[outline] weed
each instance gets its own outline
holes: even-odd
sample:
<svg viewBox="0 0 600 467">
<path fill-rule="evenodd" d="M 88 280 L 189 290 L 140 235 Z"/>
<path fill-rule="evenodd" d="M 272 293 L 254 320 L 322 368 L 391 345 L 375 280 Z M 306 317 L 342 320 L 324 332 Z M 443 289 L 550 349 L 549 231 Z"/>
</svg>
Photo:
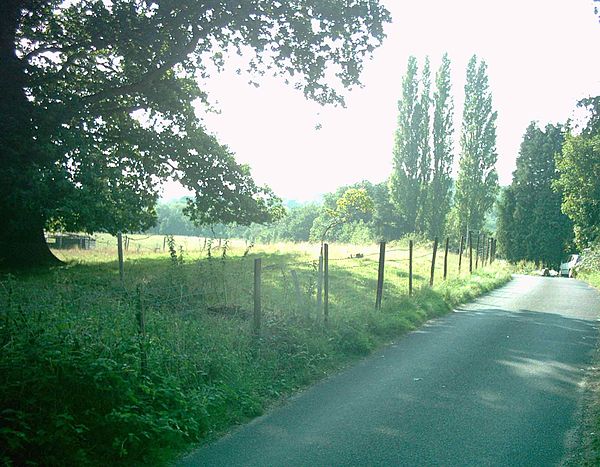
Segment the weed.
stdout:
<svg viewBox="0 0 600 467">
<path fill-rule="evenodd" d="M 50 272 L 1 279 L 0 300 L 4 308 L 0 329 L 3 352 L 0 361 L 0 459 L 4 464 L 83 465 L 165 464 L 183 450 L 264 411 L 268 404 L 314 381 L 427 320 L 508 280 L 509 271 L 500 265 L 479 270 L 471 277 L 464 273 L 428 288 L 428 249 L 415 252 L 422 260 L 415 264 L 415 295 L 407 296 L 406 256 L 402 243 L 390 246 L 382 311 L 372 310 L 377 272 L 376 248 L 361 247 L 362 258 L 349 258 L 355 246 L 334 245 L 330 249 L 330 323 L 325 329 L 320 320 L 315 294 L 318 266 L 314 259 L 317 245 L 277 245 L 270 247 L 252 245 L 253 254 L 263 257 L 263 332 L 258 347 L 251 334 L 253 263 L 249 247 L 225 240 L 220 257 L 213 255 L 213 240 L 194 241 L 206 256 L 194 262 L 184 261 L 182 248 L 177 252 L 175 237 L 168 237 L 168 253 L 129 253 L 126 284 L 141 284 L 135 293 L 124 293 L 115 272 L 114 251 L 78 252 L 77 264 Z M 295 270 L 306 313 L 297 313 L 298 294 L 291 271 Z M 163 239 L 143 239 L 148 252 Z M 457 271 L 457 257 L 451 257 L 450 270 Z"/>
</svg>

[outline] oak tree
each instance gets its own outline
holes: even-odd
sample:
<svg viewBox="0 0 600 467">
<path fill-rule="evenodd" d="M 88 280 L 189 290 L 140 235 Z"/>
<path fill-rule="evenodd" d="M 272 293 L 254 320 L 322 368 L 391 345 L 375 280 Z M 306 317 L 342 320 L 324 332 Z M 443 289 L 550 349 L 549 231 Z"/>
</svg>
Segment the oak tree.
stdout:
<svg viewBox="0 0 600 467">
<path fill-rule="evenodd" d="M 278 75 L 318 103 L 343 103 L 341 88 L 356 85 L 363 62 L 384 38 L 383 25 L 391 19 L 378 0 L 281 1 L 179 0 L 3 0 L 0 18 L 0 191 L 0 265 L 7 266 L 36 265 L 55 261 L 44 241 L 44 228 L 88 231 L 137 231 L 152 225 L 161 180 L 176 179 L 196 192 L 187 211 L 198 223 L 234 220 L 241 223 L 270 219 L 280 203 L 268 188 L 255 185 L 248 168 L 237 163 L 229 150 L 204 129 L 196 109 L 210 106 L 202 84 L 210 74 L 218 73 L 234 52 L 248 58 L 245 68 L 253 79 L 264 74 Z"/>
</svg>

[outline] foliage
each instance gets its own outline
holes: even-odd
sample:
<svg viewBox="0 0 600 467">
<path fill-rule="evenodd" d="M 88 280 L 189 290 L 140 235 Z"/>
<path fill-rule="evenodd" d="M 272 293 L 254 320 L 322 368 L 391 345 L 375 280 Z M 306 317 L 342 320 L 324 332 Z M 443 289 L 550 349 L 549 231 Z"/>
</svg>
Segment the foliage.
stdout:
<svg viewBox="0 0 600 467">
<path fill-rule="evenodd" d="M 403 224 L 397 209 L 391 201 L 387 182 L 376 184 L 371 184 L 367 182 L 361 183 L 369 193 L 374 202 L 374 211 L 369 225 L 374 240 L 387 240 L 387 241 L 400 239 L 405 234 L 410 233 L 405 224 Z"/>
<path fill-rule="evenodd" d="M 252 285 L 253 254 L 246 256 L 233 245 L 225 256 L 216 252 L 210 257 L 185 252 L 189 260 L 173 268 L 169 254 L 128 254 L 126 266 L 125 291 L 119 282 L 114 250 L 68 252 L 78 263 L 54 271 L 19 277 L 4 277 L 0 284 L 0 341 L 3 350 L 0 360 L 0 404 L 1 408 L 0 457 L 3 464 L 82 465 L 167 465 L 180 451 L 261 413 L 270 404 L 370 352 L 377 346 L 433 317 L 446 312 L 455 304 L 495 287 L 509 279 L 508 271 L 500 265 L 480 270 L 474 276 L 450 274 L 450 279 L 431 289 L 425 286 L 429 263 L 427 257 L 415 262 L 415 295 L 409 299 L 405 269 L 390 263 L 386 276 L 383 311 L 374 314 L 371 308 L 377 273 L 377 261 L 368 258 L 330 262 L 330 326 L 324 329 L 314 309 L 314 246 L 310 255 L 290 245 L 276 254 L 273 249 L 258 245 L 264 266 L 263 279 L 264 328 L 259 347 L 251 337 L 252 296 L 246 290 Z M 297 308 L 296 296 L 289 279 L 289 263 L 295 264 L 307 308 Z M 141 304 L 145 314 L 145 333 L 141 334 L 136 319 Z M 429 244 L 416 248 L 415 257 L 431 253 Z M 331 247 L 332 256 L 346 257 L 340 246 Z M 129 292 L 142 286 L 141 301 Z M 140 343 L 144 344 L 148 363 L 144 366 Z M 452 255 L 452 271 L 456 271 L 456 255 Z M 151 245 L 163 239 L 145 239 Z M 390 252 L 389 259 L 401 259 Z M 88 254 L 97 259 L 86 260 Z"/>
<path fill-rule="evenodd" d="M 558 155 L 556 163 L 558 171 L 560 175 L 554 186 L 563 193 L 562 211 L 573 221 L 576 245 L 580 248 L 586 247 L 600 238 L 600 96 L 582 100 L 578 105 L 588 110 L 589 118 L 587 123 L 578 134 L 571 131 L 566 135 L 562 153 Z"/>
<path fill-rule="evenodd" d="M 533 121 L 528 127 L 524 135 L 511 186 L 506 189 L 499 207 L 500 212 L 498 229 L 499 251 L 507 259 L 514 262 L 521 260 L 531 261 L 546 266 L 558 267 L 572 241 L 572 225 L 568 218 L 561 212 L 562 195 L 552 189 L 552 184 L 557 179 L 555 160 L 555 156 L 560 153 L 563 141 L 562 127 L 548 124 L 543 131 Z"/>
<path fill-rule="evenodd" d="M 355 213 L 350 220 L 342 225 L 332 227 L 327 236 L 332 240 L 345 243 L 365 243 L 381 240 L 392 240 L 401 238 L 406 231 L 405 227 L 401 222 L 399 214 L 390 200 L 387 183 L 374 184 L 364 181 L 356 184 L 339 188 L 336 192 L 325 195 L 321 214 L 315 219 L 310 238 L 315 241 L 320 239 L 320 233 L 329 221 L 327 211 L 335 208 L 338 199 L 349 189 L 365 190 L 373 204 L 372 209 L 367 213 Z"/>
<path fill-rule="evenodd" d="M 425 233 L 431 238 L 443 235 L 449 208 L 452 182 L 450 176 L 453 160 L 452 137 L 453 102 L 451 94 L 450 73 L 450 61 L 446 53 L 436 74 L 433 100 L 431 96 L 430 62 L 426 57 L 420 81 L 417 77 L 417 63 L 414 57 L 410 57 L 402 85 L 402 97 L 397 104 L 399 110 L 393 156 L 394 167 L 389 182 L 389 188 L 392 201 L 401 214 L 407 231 Z M 431 122 L 431 112 L 433 112 L 433 126 Z"/>
<path fill-rule="evenodd" d="M 408 231 L 422 231 L 424 208 L 426 197 L 425 189 L 430 176 L 429 157 L 429 60 L 425 63 L 421 81 L 424 89 L 419 90 L 418 67 L 415 56 L 409 56 L 406 73 L 402 81 L 402 95 L 398 103 L 398 113 L 393 152 L 393 168 L 389 183 L 390 195 L 392 201 L 403 218 L 403 222 L 407 227 Z"/>
<path fill-rule="evenodd" d="M 446 222 L 446 218 L 450 207 L 452 183 L 451 174 L 454 159 L 453 148 L 453 101 L 451 93 L 450 61 L 447 54 L 443 55 L 440 67 L 436 74 L 436 87 L 433 100 L 434 109 L 433 130 L 433 158 L 431 180 L 428 195 L 428 233 L 429 238 L 442 237 Z"/>
<path fill-rule="evenodd" d="M 489 88 L 487 73 L 487 66 L 484 60 L 479 62 L 475 54 L 468 63 L 465 90 L 465 100 L 461 133 L 461 151 L 454 203 L 455 217 L 458 223 L 459 232 L 478 231 L 483 227 L 486 214 L 493 205 L 498 185 L 495 166 L 497 158 L 496 149 L 496 125 L 497 113 L 493 109 L 491 92 Z"/>
<path fill-rule="evenodd" d="M 374 203 L 367 191 L 363 188 L 347 188 L 340 197 L 335 200 L 335 207 L 324 206 L 323 215 L 320 219 L 320 224 L 313 225 L 313 231 L 321 242 L 325 241 L 328 234 L 333 228 L 339 227 L 353 220 L 358 220 L 359 216 L 370 215 L 374 209 Z"/>
<path fill-rule="evenodd" d="M 339 88 L 357 86 L 364 59 L 369 57 L 384 37 L 383 26 L 391 17 L 377 0 L 272 2 L 268 1 L 207 3 L 190 1 L 78 0 L 74 1 L 48 0 L 37 2 L 10 0 L 4 2 L 0 38 L 0 86 L 5 97 L 0 102 L 0 149 L 3 162 L 0 177 L 0 213 L 6 224 L 0 232 L 0 259 L 17 265 L 28 260 L 33 264 L 43 261 L 43 228 L 50 226 L 74 231 L 140 231 L 153 224 L 159 181 L 167 179 L 177 180 L 196 193 L 185 210 L 197 223 L 263 222 L 280 213 L 279 201 L 268 188 L 255 185 L 247 166 L 238 164 L 230 151 L 205 130 L 197 114 L 212 108 L 203 87 L 207 77 L 221 71 L 234 52 L 248 59 L 244 68 L 253 84 L 265 73 L 277 75 L 318 103 L 344 103 Z M 29 247 L 27 252 L 7 247 L 13 240 Z"/>
<path fill-rule="evenodd" d="M 206 226 L 196 226 L 183 214 L 186 204 L 186 200 L 173 200 L 169 202 L 159 202 L 157 206 L 157 225 L 147 231 L 151 233 L 166 235 L 171 234 L 197 236 L 213 238 L 238 238 L 267 243 L 282 241 L 303 242 L 311 239 L 318 241 L 323 230 L 332 217 L 327 212 L 335 211 L 338 201 L 348 189 L 365 190 L 374 205 L 368 213 L 356 211 L 347 222 L 331 228 L 328 235 L 331 240 L 349 243 L 366 243 L 381 239 L 393 240 L 398 239 L 406 232 L 399 222 L 398 215 L 390 201 L 387 183 L 374 184 L 365 181 L 352 185 L 339 188 L 335 193 L 325 194 L 323 204 L 309 203 L 304 204 L 290 203 L 286 208 L 286 214 L 278 220 L 264 225 L 254 224 L 247 226 L 235 224 L 224 225 L 220 223 Z"/>
</svg>

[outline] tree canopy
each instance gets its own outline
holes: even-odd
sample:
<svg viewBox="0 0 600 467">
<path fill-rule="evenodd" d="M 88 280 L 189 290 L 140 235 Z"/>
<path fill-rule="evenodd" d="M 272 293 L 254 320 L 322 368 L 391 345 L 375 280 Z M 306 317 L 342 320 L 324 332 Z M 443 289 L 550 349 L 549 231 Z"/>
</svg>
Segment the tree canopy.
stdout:
<svg viewBox="0 0 600 467">
<path fill-rule="evenodd" d="M 560 175 L 554 186 L 563 193 L 562 210 L 574 223 L 575 241 L 581 249 L 599 241 L 600 237 L 600 96 L 582 100 L 578 105 L 588 110 L 588 122 L 580 129 L 572 128 L 566 136 L 561 154 L 557 158 L 557 167 Z"/>
<path fill-rule="evenodd" d="M 465 99 L 460 143 L 461 149 L 455 196 L 454 213 L 460 233 L 469 230 L 478 231 L 483 227 L 486 213 L 490 210 L 495 200 L 498 184 L 498 178 L 495 166 L 497 158 L 496 147 L 496 126 L 497 112 L 493 110 L 492 98 L 487 75 L 487 66 L 484 60 L 480 60 L 474 55 L 468 62 L 465 89 Z"/>
<path fill-rule="evenodd" d="M 562 126 L 547 125 L 544 129 L 540 129 L 536 123 L 532 122 L 525 132 L 517 161 L 517 167 L 513 175 L 513 182 L 505 191 L 499 207 L 500 213 L 499 217 L 498 236 L 500 253 L 510 261 L 527 260 L 548 266 L 558 267 L 565 252 L 572 242 L 572 223 L 561 211 L 561 194 L 553 190 L 553 183 L 557 177 L 555 161 L 555 157 L 560 153 L 563 141 Z"/>
<path fill-rule="evenodd" d="M 423 201 L 426 195 L 425 184 L 428 180 L 429 174 L 428 124 L 429 100 L 429 61 L 424 66 L 421 79 L 419 81 L 417 60 L 413 55 L 408 58 L 407 70 L 402 80 L 402 94 L 398 102 L 398 110 L 397 125 L 394 137 L 393 158 L 393 169 L 389 181 L 390 197 L 411 232 L 420 229 L 423 214 Z M 420 89 L 419 82 L 423 82 L 424 89 Z M 422 108 L 425 102 L 427 108 Z"/>
<path fill-rule="evenodd" d="M 433 102 L 434 112 L 432 138 L 433 145 L 432 156 L 432 171 L 428 197 L 428 234 L 429 238 L 441 237 L 444 231 L 447 217 L 450 206 L 452 181 L 451 174 L 454 159 L 453 142 L 453 128 L 454 106 L 451 91 L 450 62 L 448 55 L 444 54 L 440 67 L 436 74 L 435 87 Z"/>
<path fill-rule="evenodd" d="M 196 193 L 186 210 L 198 223 L 234 220 L 241 223 L 266 220 L 278 213 L 279 201 L 268 188 L 255 185 L 248 168 L 236 162 L 231 152 L 204 129 L 197 110 L 210 108 L 210 100 L 201 83 L 211 74 L 220 72 L 233 52 L 248 58 L 244 70 L 254 82 L 265 74 L 277 75 L 318 103 L 344 103 L 340 89 L 358 84 L 363 62 L 383 40 L 383 25 L 391 18 L 377 0 L 272 2 L 267 0 L 196 2 L 188 0 L 77 0 L 66 2 L 62 0 L 5 0 L 0 21 L 0 86 L 4 95 L 0 103 L 0 212 L 4 221 L 0 236 L 0 264 L 40 263 L 51 259 L 43 242 L 43 229 L 50 226 L 63 229 L 112 232 L 141 230 L 153 224 L 160 180 L 176 179 Z"/>
<path fill-rule="evenodd" d="M 417 60 L 414 56 L 409 57 L 407 70 L 402 82 L 402 95 L 398 102 L 398 114 L 393 151 L 393 170 L 389 180 L 390 197 L 403 219 L 408 231 L 423 233 L 432 238 L 442 235 L 450 205 L 451 171 L 453 160 L 452 140 L 453 136 L 453 101 L 451 93 L 450 70 L 450 59 L 445 53 L 435 77 L 435 86 L 432 99 L 431 92 L 431 74 L 429 58 L 425 58 L 420 80 L 418 76 Z"/>
</svg>

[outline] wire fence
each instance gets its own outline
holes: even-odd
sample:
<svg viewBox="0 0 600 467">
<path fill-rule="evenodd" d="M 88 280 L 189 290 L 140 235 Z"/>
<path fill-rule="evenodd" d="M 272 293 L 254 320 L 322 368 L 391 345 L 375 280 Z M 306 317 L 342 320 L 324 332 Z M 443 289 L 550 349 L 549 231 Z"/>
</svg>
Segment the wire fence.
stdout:
<svg viewBox="0 0 600 467">
<path fill-rule="evenodd" d="M 456 244 L 461 246 L 449 265 L 448 238 L 445 247 L 438 250 L 438 240 L 415 249 L 412 240 L 407 247 L 386 248 L 385 241 L 379 245 L 379 251 L 341 256 L 337 245 L 323 244 L 317 256 L 292 260 L 285 256 L 251 253 L 249 248 L 240 256 L 229 256 L 227 241 L 217 242 L 205 239 L 201 251 L 205 252 L 205 259 L 194 261 L 187 260 L 171 239 L 164 236 L 161 247 L 170 252 L 170 267 L 146 271 L 134 260 L 128 263 L 126 243 L 148 241 L 153 236 L 127 237 L 120 236 L 115 240 L 96 240 L 99 244 L 117 248 L 119 255 L 119 288 L 111 284 L 96 288 L 77 283 L 62 283 L 59 279 L 47 285 L 49 300 L 40 300 L 9 276 L 0 282 L 0 298 L 5 304 L 4 320 L 30 320 L 40 313 L 53 314 L 61 309 L 82 310 L 93 307 L 136 309 L 137 313 L 160 312 L 207 313 L 217 317 L 238 318 L 251 321 L 252 332 L 260 337 L 264 323 L 281 320 L 283 316 L 294 319 L 310 319 L 316 322 L 327 323 L 332 300 L 340 308 L 356 300 L 364 300 L 365 294 L 373 294 L 375 309 L 381 308 L 386 291 L 386 280 L 392 280 L 411 296 L 413 290 L 456 275 L 470 273 L 476 268 L 493 262 L 495 258 L 495 239 L 478 236 L 479 249 L 474 250 L 473 233 L 467 239 L 461 238 Z M 386 265 L 391 276 L 386 279 Z M 151 252 L 157 248 L 144 247 Z"/>
</svg>

